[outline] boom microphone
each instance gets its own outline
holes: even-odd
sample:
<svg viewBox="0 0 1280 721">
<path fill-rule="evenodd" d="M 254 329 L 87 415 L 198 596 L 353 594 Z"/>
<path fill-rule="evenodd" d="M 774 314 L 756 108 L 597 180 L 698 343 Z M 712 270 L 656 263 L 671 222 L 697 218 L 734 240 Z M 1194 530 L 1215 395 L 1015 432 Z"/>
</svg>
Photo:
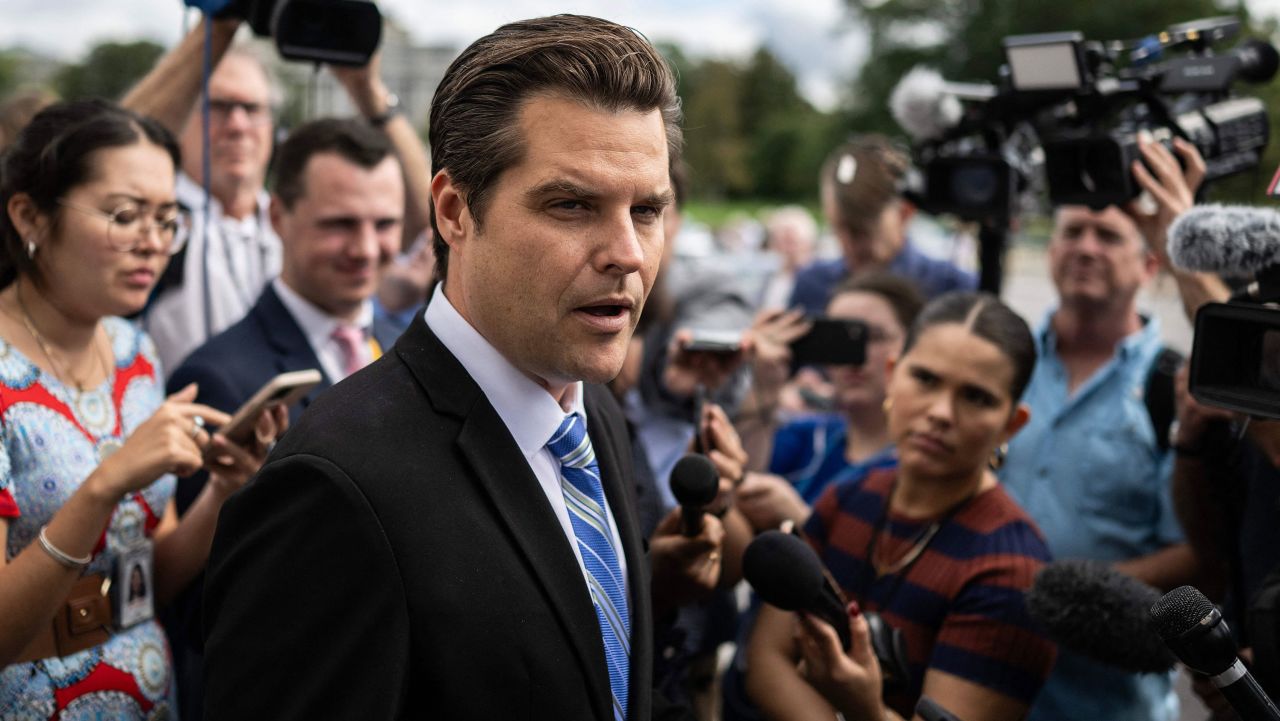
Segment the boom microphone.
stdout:
<svg viewBox="0 0 1280 721">
<path fill-rule="evenodd" d="M 698 536 L 702 529 L 704 508 L 716 498 L 718 491 L 718 473 L 714 465 L 706 456 L 699 454 L 687 454 L 675 464 L 670 477 L 670 487 L 673 495 L 681 506 L 683 534 L 688 537 Z"/>
<path fill-rule="evenodd" d="M 1244 721 L 1280 721 L 1280 713 L 1239 659 L 1235 642 L 1218 609 L 1198 590 L 1189 586 L 1182 586 L 1164 595 L 1150 609 L 1152 625 L 1179 659 L 1190 668 L 1208 676 Z"/>
<path fill-rule="evenodd" d="M 836 630 L 843 648 L 847 650 L 851 643 L 851 633 L 842 595 L 829 579 L 817 554 L 805 542 L 793 535 L 770 529 L 759 535 L 746 547 L 743 559 L 743 575 L 763 600 L 783 610 L 808 612 L 824 620 Z"/>
<path fill-rule="evenodd" d="M 1280 263 L 1280 214 L 1273 209 L 1242 206 L 1202 205 L 1193 207 L 1179 216 L 1169 228 L 1168 253 L 1173 264 L 1182 270 L 1219 273 L 1230 276 L 1246 276 Z"/>
<path fill-rule="evenodd" d="M 945 92 L 946 83 L 939 73 L 931 69 L 917 66 L 900 79 L 892 92 L 889 102 L 892 116 L 915 142 L 939 139 L 961 120 L 962 108 L 957 96 Z"/>
<path fill-rule="evenodd" d="M 1166 672 L 1174 666 L 1175 659 L 1156 632 L 1149 626 L 1148 609 L 1161 597 L 1157 590 L 1100 562 L 1083 560 L 1066 560 L 1049 563 L 1040 570 L 1026 596 L 1028 613 L 1044 627 L 1049 637 L 1063 648 L 1095 661 L 1134 673 Z"/>
</svg>

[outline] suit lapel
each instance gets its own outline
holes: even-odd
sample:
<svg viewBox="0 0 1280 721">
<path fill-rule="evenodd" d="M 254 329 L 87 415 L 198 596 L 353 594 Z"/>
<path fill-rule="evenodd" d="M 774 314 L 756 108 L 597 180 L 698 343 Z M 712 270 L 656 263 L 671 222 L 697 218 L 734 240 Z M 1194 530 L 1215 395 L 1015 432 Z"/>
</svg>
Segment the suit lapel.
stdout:
<svg viewBox="0 0 1280 721">
<path fill-rule="evenodd" d="M 258 319 L 266 342 L 274 351 L 275 369 L 278 373 L 315 368 L 321 371 L 322 382 L 301 401 L 300 407 L 305 408 L 313 398 L 332 385 L 332 379 L 328 376 L 301 328 L 269 283 L 266 287 L 252 311 Z"/>
<path fill-rule="evenodd" d="M 588 685 L 597 719 L 612 719 L 610 689 L 602 641 L 593 606 L 581 570 L 559 522 L 549 506 L 540 485 L 498 414 L 471 377 L 418 316 L 397 342 L 394 349 L 411 370 L 437 410 L 462 419 L 457 445 L 475 472 L 476 481 L 493 503 L 498 519 L 510 534 L 512 549 L 526 560 L 543 589 L 564 634 L 568 637 Z"/>
</svg>

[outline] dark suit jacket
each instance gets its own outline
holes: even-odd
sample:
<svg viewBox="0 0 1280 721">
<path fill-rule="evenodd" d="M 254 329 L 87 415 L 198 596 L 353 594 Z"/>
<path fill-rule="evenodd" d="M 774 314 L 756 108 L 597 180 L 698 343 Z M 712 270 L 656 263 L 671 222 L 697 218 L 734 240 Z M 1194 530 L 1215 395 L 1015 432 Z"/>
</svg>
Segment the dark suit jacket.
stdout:
<svg viewBox="0 0 1280 721">
<path fill-rule="evenodd" d="M 332 385 L 303 331 L 269 283 L 255 304 L 243 319 L 192 352 L 173 373 L 167 385 L 170 394 L 193 382 L 200 384 L 197 401 L 231 414 L 270 380 L 280 373 L 314 368 L 321 371 L 324 379 L 297 405 L 289 410 L 292 424 L 313 399 Z M 198 579 L 163 612 L 163 621 L 173 649 L 182 717 L 188 721 L 198 721 L 202 704 L 200 601 L 202 580 Z M 185 513 L 203 488 L 208 475 L 203 472 L 178 480 L 176 502 L 180 514 Z M 375 320 L 373 334 L 385 350 L 391 347 L 398 333 L 387 321 Z"/>
<path fill-rule="evenodd" d="M 205 585 L 206 717 L 210 719 L 535 719 L 611 721 L 610 691 L 599 627 L 578 562 L 538 482 L 499 416 L 476 384 L 418 316 L 388 355 L 317 399 L 278 446 L 258 477 L 223 507 Z M 652 665 L 652 625 L 646 565 L 633 507 L 630 453 L 623 417 L 607 390 L 589 385 L 585 396 L 590 433 L 628 566 L 632 638 L 629 719 L 649 719 Z"/>
</svg>

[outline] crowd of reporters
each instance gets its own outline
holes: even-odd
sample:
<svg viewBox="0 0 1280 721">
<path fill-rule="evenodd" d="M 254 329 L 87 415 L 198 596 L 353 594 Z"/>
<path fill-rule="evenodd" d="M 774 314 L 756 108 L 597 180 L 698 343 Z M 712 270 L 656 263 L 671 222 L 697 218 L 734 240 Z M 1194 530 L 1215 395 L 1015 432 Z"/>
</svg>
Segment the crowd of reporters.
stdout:
<svg viewBox="0 0 1280 721">
<path fill-rule="evenodd" d="M 626 413 L 641 526 L 648 542 L 656 642 L 654 688 L 680 714 L 734 718 L 910 718 L 923 694 L 963 719 L 1178 718 L 1171 674 L 1125 674 L 1055 646 L 1023 602 L 1038 570 L 1055 559 L 1096 559 L 1162 591 L 1190 583 L 1207 590 L 1238 622 L 1276 564 L 1274 480 L 1280 449 L 1276 428 L 1196 403 L 1154 317 L 1139 312 L 1137 294 L 1161 272 L 1173 275 L 1187 314 L 1230 295 L 1221 278 L 1173 268 L 1165 250 L 1169 225 L 1193 204 L 1205 167 L 1192 145 L 1145 143 L 1132 171 L 1146 198 L 1123 208 L 1058 207 L 1046 256 L 1059 303 L 1033 327 L 993 295 L 978 293 L 973 273 L 926 254 L 908 233 L 916 208 L 901 194 L 909 157 L 886 138 L 868 135 L 832 150 L 815 190 L 840 255 L 810 261 L 817 231 L 807 213 L 785 208 L 768 223 L 766 272 L 733 272 L 680 258 L 680 204 L 688 179 L 678 162 L 670 168 L 677 201 L 663 216 L 666 242 L 659 275 L 611 391 Z M 238 20 L 208 21 L 215 68 L 207 83 L 207 113 L 199 113 L 205 25 L 191 32 L 118 104 L 22 96 L 9 105 L 26 119 L 2 130 L 0 257 L 0 508 L 7 562 L 0 575 L 0 716 L 86 710 L 132 718 L 167 712 L 198 719 L 204 702 L 201 579 L 221 504 L 252 478 L 278 440 L 316 397 L 381 356 L 427 304 L 434 285 L 428 152 L 379 77 L 377 57 L 361 68 L 333 69 L 361 118 L 311 120 L 277 140 L 272 118 L 276 92 L 260 60 L 232 43 Z M 757 534 L 783 526 L 806 537 L 849 599 L 849 643 L 820 619 L 773 608 L 741 587 L 743 551 Z M 261 412 L 249 435 L 234 441 L 215 430 L 275 374 L 320 369 L 322 382 L 296 407 Z M 861 363 L 804 365 L 791 352 L 819 318 L 857 321 L 867 330 Z M 668 479 L 689 452 L 708 456 L 719 490 L 689 533 Z M 120 577 L 152 589 L 152 612 L 126 623 L 120 612 L 138 599 L 98 590 Z M 904 665 L 886 670 L 871 637 L 880 622 L 900 632 Z M 64 613 L 102 614 L 94 597 L 112 596 L 116 614 L 68 627 Z M 731 332 L 735 340 L 719 351 L 698 349 L 705 331 Z M 1173 418 L 1151 410 L 1160 393 L 1168 395 Z M 726 669 L 716 653 L 727 642 L 736 649 Z M 1205 702 L 1220 710 L 1223 701 L 1204 686 Z"/>
</svg>

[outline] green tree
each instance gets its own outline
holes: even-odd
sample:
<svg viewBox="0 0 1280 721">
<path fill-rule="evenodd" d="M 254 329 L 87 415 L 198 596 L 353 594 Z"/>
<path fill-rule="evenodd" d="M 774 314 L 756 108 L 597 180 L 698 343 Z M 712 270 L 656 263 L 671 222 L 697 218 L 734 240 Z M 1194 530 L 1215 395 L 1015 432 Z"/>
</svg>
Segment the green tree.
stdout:
<svg viewBox="0 0 1280 721">
<path fill-rule="evenodd" d="M 118 99 L 151 69 L 164 50 L 161 45 L 148 41 L 137 41 L 128 43 L 104 42 L 93 47 L 82 62 L 66 66 L 55 76 L 54 85 L 62 97 L 69 99 L 85 97 L 99 97 Z"/>
<path fill-rule="evenodd" d="M 17 88 L 21 83 L 20 75 L 21 67 L 21 59 L 11 50 L 2 50 L 0 54 L 0 97 L 6 96 Z"/>
</svg>

